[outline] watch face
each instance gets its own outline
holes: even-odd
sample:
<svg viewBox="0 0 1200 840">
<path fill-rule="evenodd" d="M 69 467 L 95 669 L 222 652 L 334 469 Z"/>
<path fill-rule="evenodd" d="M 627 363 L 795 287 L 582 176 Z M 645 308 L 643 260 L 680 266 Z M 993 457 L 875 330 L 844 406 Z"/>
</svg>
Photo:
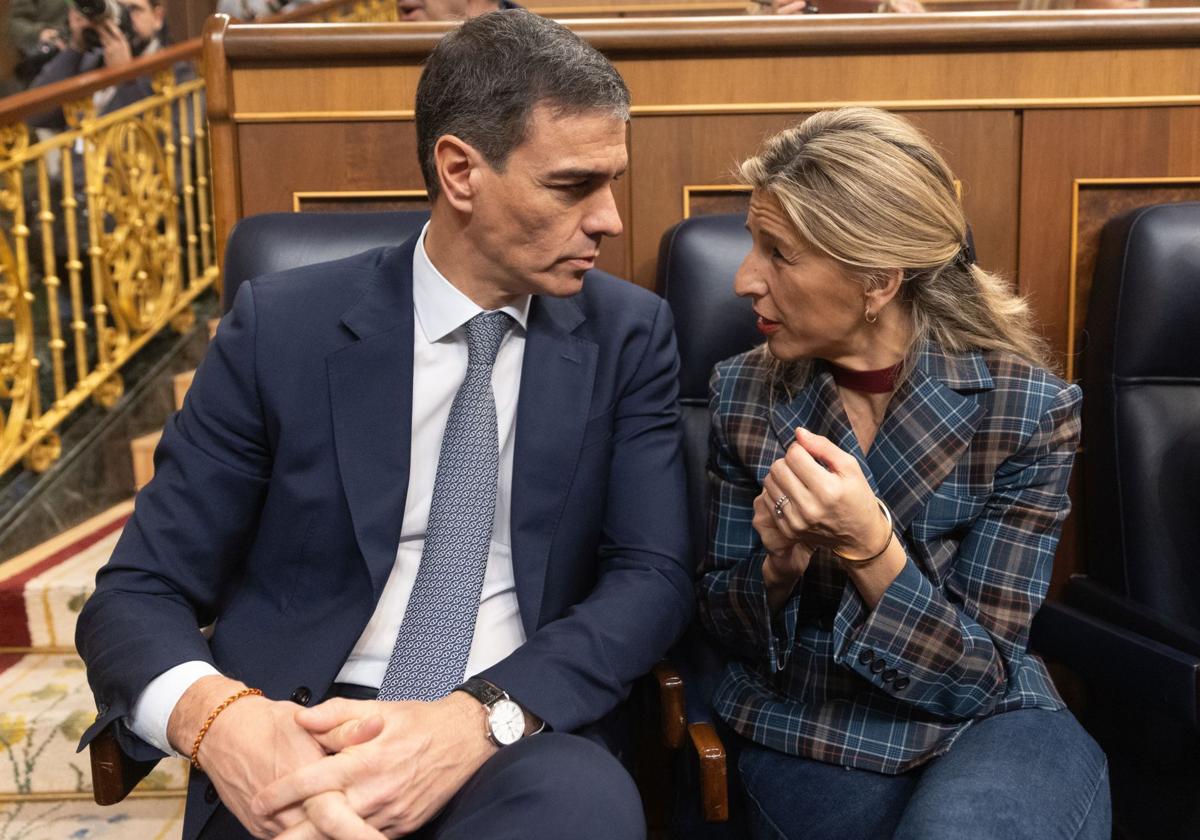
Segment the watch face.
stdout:
<svg viewBox="0 0 1200 840">
<path fill-rule="evenodd" d="M 499 700 L 491 706 L 488 717 L 489 728 L 494 739 L 501 745 L 506 745 L 514 743 L 522 737 L 525 726 L 524 714 L 520 706 L 511 700 Z"/>
</svg>

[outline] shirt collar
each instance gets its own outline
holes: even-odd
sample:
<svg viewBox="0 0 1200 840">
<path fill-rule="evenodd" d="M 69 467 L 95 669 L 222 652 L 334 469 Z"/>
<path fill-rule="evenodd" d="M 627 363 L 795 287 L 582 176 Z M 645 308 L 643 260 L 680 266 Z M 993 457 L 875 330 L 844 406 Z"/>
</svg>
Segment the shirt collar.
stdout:
<svg viewBox="0 0 1200 840">
<path fill-rule="evenodd" d="M 443 339 L 484 310 L 447 280 L 430 261 L 424 246 L 428 222 L 420 233 L 414 252 L 413 263 L 413 297 L 416 319 L 428 342 L 433 343 Z M 531 295 L 523 295 L 511 304 L 503 307 L 499 310 L 509 314 L 523 330 L 526 326 L 531 302 Z"/>
</svg>

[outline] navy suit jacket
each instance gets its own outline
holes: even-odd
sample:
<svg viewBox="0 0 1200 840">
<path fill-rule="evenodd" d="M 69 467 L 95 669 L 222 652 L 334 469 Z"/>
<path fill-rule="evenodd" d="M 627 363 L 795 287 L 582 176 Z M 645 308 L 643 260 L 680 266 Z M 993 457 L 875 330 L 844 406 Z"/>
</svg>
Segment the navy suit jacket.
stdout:
<svg viewBox="0 0 1200 840">
<path fill-rule="evenodd" d="M 243 285 L 196 375 L 182 410 L 169 421 L 155 457 L 156 476 L 138 495 L 135 511 L 80 617 L 76 637 L 101 714 L 82 742 L 112 723 L 126 752 L 142 760 L 162 755 L 124 728 L 121 720 L 153 677 L 186 660 L 204 660 L 277 700 L 306 692 L 323 698 L 369 620 L 394 562 L 408 489 L 414 319 L 411 286 L 414 239 L 401 246 L 263 277 Z M 684 629 L 692 609 L 681 440 L 677 406 L 677 353 L 667 304 L 644 289 L 595 271 L 571 298 L 534 297 L 528 324 L 516 422 L 511 531 L 515 582 L 527 643 L 483 674 L 558 731 L 572 731 L 602 718 L 625 697 L 632 679 L 648 671 Z M 184 837 L 195 837 L 215 806 L 203 802 L 204 774 L 192 773 Z M 197 628 L 216 622 L 209 639 Z"/>
</svg>

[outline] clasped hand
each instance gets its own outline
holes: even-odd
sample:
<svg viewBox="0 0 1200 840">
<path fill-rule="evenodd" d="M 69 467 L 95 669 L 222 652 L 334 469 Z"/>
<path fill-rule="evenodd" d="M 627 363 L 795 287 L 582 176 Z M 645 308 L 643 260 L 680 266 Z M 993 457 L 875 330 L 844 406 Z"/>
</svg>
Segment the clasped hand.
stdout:
<svg viewBox="0 0 1200 840">
<path fill-rule="evenodd" d="M 278 835 L 281 840 L 315 840 L 326 837 L 350 840 L 379 840 L 411 833 L 431 819 L 496 749 L 484 736 L 483 707 L 464 693 L 456 693 L 435 702 L 389 702 L 336 699 L 295 713 L 295 722 L 309 733 L 329 755 L 272 782 L 253 798 L 250 809 L 261 819 L 302 807 L 307 819 Z M 374 734 L 364 740 L 364 731 Z"/>
<path fill-rule="evenodd" d="M 755 499 L 753 524 L 776 570 L 780 575 L 797 577 L 805 572 L 814 547 L 826 547 L 851 557 L 868 556 L 878 551 L 887 534 L 888 527 L 857 459 L 824 437 L 799 427 L 784 457 L 773 462 L 763 485 L 763 492 Z"/>
<path fill-rule="evenodd" d="M 486 738 L 483 707 L 467 695 L 457 692 L 435 702 L 387 702 L 334 699 L 312 708 L 297 708 L 295 704 L 252 697 L 237 701 L 216 719 L 201 748 L 200 760 L 226 806 L 255 837 L 278 837 L 284 840 L 381 840 L 410 833 L 432 818 L 496 749 Z"/>
</svg>

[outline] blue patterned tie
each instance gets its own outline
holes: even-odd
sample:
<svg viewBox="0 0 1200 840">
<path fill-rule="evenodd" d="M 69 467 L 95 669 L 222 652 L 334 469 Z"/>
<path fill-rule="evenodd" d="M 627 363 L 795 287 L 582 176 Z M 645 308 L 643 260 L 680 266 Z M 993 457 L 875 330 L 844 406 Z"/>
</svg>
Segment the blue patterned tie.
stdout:
<svg viewBox="0 0 1200 840">
<path fill-rule="evenodd" d="M 490 377 L 498 349 L 514 320 L 504 312 L 482 312 L 466 324 L 469 355 L 466 376 L 453 401 L 445 429 L 438 464 L 422 558 L 416 579 L 378 695 L 380 700 L 434 700 L 444 696 L 462 682 L 471 645 L 489 553 L 497 493 L 499 452 L 497 416 Z"/>
</svg>

